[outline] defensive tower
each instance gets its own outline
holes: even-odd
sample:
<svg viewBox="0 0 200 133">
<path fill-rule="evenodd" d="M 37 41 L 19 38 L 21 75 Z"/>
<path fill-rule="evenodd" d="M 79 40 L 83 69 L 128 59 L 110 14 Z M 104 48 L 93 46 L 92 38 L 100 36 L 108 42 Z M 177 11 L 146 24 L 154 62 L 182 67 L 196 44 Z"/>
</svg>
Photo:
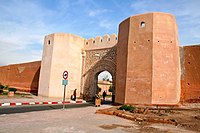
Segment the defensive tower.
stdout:
<svg viewBox="0 0 200 133">
<path fill-rule="evenodd" d="M 116 83 L 116 102 L 124 104 L 124 103 L 143 104 L 178 104 L 180 97 L 180 71 L 179 50 L 179 46 L 177 28 L 175 18 L 173 15 L 165 13 L 159 13 L 150 13 L 133 16 L 128 18 L 121 23 L 119 27 L 118 41 L 117 48 Z"/>
</svg>

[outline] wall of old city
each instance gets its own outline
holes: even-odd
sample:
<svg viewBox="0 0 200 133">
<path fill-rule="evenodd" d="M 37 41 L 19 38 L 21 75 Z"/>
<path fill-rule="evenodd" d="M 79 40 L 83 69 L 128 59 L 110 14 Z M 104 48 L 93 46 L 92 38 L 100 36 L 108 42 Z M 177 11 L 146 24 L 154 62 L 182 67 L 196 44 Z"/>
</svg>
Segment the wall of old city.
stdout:
<svg viewBox="0 0 200 133">
<path fill-rule="evenodd" d="M 173 15 L 164 13 L 147 13 L 130 17 L 122 22 L 119 26 L 119 33 L 118 38 L 116 34 L 107 35 L 107 34 L 102 37 L 98 36 L 94 38 L 86 39 L 75 35 L 63 33 L 57 33 L 46 36 L 44 40 L 44 47 L 43 51 L 42 62 L 40 61 L 4 66 L 0 66 L 0 83 L 4 85 L 8 85 L 22 91 L 33 92 L 43 96 L 54 97 L 62 97 L 64 89 L 61 83 L 62 79 L 62 74 L 64 70 L 68 70 L 69 74 L 69 81 L 67 94 L 67 98 L 72 94 L 74 89 L 77 89 L 77 96 L 84 95 L 92 98 L 97 91 L 97 78 L 99 73 L 105 70 L 109 71 L 113 77 L 113 86 L 114 90 L 112 94 L 116 96 L 115 102 L 119 103 L 146 104 L 177 104 L 180 102 L 200 102 L 200 45 L 186 46 L 180 48 L 180 52 L 179 54 L 178 35 L 176 21 Z"/>
<path fill-rule="evenodd" d="M 41 61 L 35 61 L 37 62 L 32 62 L 19 64 L 15 64 L 6 66 L 1 66 L 0 69 L 0 83 L 3 85 L 9 85 L 10 87 L 14 87 L 21 91 L 29 92 L 38 94 L 37 93 L 38 89 L 39 76 L 40 72 Z"/>
<path fill-rule="evenodd" d="M 118 39 L 116 34 L 109 34 L 111 35 L 106 34 L 105 35 L 101 37 L 102 36 L 98 36 L 94 38 L 92 38 L 85 40 L 84 50 L 87 50 L 85 51 L 90 50 L 105 49 L 111 48 L 112 47 L 116 45 Z"/>
<path fill-rule="evenodd" d="M 91 99 L 97 92 L 98 74 L 99 74 L 104 71 L 109 71 L 113 78 L 113 95 L 115 95 L 115 86 L 116 58 L 116 48 L 115 46 L 117 43 L 118 38 L 117 38 L 116 34 L 112 34 L 108 35 L 107 34 L 103 36 L 98 36 L 94 38 L 91 38 L 87 40 L 85 40 L 84 48 L 82 52 L 82 67 L 81 88 L 81 92 L 86 99 Z"/>
<path fill-rule="evenodd" d="M 181 78 L 181 102 L 200 102 L 200 45 L 194 45 L 192 46 L 185 46 L 180 48 L 181 58 L 182 71 Z"/>
</svg>

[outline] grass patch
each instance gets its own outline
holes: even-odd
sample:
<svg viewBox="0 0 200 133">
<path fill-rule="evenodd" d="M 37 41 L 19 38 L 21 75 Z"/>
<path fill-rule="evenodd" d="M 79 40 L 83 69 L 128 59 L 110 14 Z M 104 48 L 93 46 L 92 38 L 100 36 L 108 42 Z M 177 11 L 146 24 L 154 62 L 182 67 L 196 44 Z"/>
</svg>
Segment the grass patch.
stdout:
<svg viewBox="0 0 200 133">
<path fill-rule="evenodd" d="M 8 91 L 13 91 L 14 93 L 18 90 L 15 88 L 8 88 Z"/>
<path fill-rule="evenodd" d="M 121 110 L 130 111 L 131 112 L 135 110 L 136 108 L 134 106 L 130 105 L 123 105 L 118 109 Z"/>
<path fill-rule="evenodd" d="M 5 91 L 1 94 L 4 95 L 8 95 L 8 92 L 5 92 Z"/>
</svg>

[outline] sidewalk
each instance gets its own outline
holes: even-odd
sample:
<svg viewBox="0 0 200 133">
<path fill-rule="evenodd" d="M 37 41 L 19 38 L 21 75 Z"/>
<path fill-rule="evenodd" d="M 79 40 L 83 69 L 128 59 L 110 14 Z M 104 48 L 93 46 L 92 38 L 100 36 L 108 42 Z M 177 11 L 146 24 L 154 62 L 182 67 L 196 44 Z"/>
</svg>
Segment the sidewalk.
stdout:
<svg viewBox="0 0 200 133">
<path fill-rule="evenodd" d="M 63 99 L 61 98 L 53 98 L 38 96 L 30 95 L 32 96 L 26 96 L 26 95 L 23 97 L 13 97 L 1 96 L 0 99 L 0 106 L 12 106 L 29 105 L 37 105 L 35 104 L 39 105 L 46 104 L 44 105 L 51 104 L 63 104 Z M 65 99 L 64 105 L 65 104 L 73 104 L 71 103 L 76 104 L 84 103 L 87 102 L 82 99 L 76 99 L 76 101 L 72 101 L 71 99 Z"/>
</svg>

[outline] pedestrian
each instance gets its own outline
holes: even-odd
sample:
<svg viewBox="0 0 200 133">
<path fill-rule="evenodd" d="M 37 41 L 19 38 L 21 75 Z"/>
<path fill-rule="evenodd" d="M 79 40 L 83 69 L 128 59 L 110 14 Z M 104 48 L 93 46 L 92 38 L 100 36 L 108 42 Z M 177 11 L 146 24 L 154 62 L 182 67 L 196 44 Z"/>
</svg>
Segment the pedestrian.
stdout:
<svg viewBox="0 0 200 133">
<path fill-rule="evenodd" d="M 106 95 L 107 95 L 105 91 L 103 93 L 103 101 L 105 101 L 105 99 Z"/>
<path fill-rule="evenodd" d="M 74 98 L 73 100 L 76 101 L 76 90 L 78 89 L 75 89 L 73 94 Z"/>
</svg>

